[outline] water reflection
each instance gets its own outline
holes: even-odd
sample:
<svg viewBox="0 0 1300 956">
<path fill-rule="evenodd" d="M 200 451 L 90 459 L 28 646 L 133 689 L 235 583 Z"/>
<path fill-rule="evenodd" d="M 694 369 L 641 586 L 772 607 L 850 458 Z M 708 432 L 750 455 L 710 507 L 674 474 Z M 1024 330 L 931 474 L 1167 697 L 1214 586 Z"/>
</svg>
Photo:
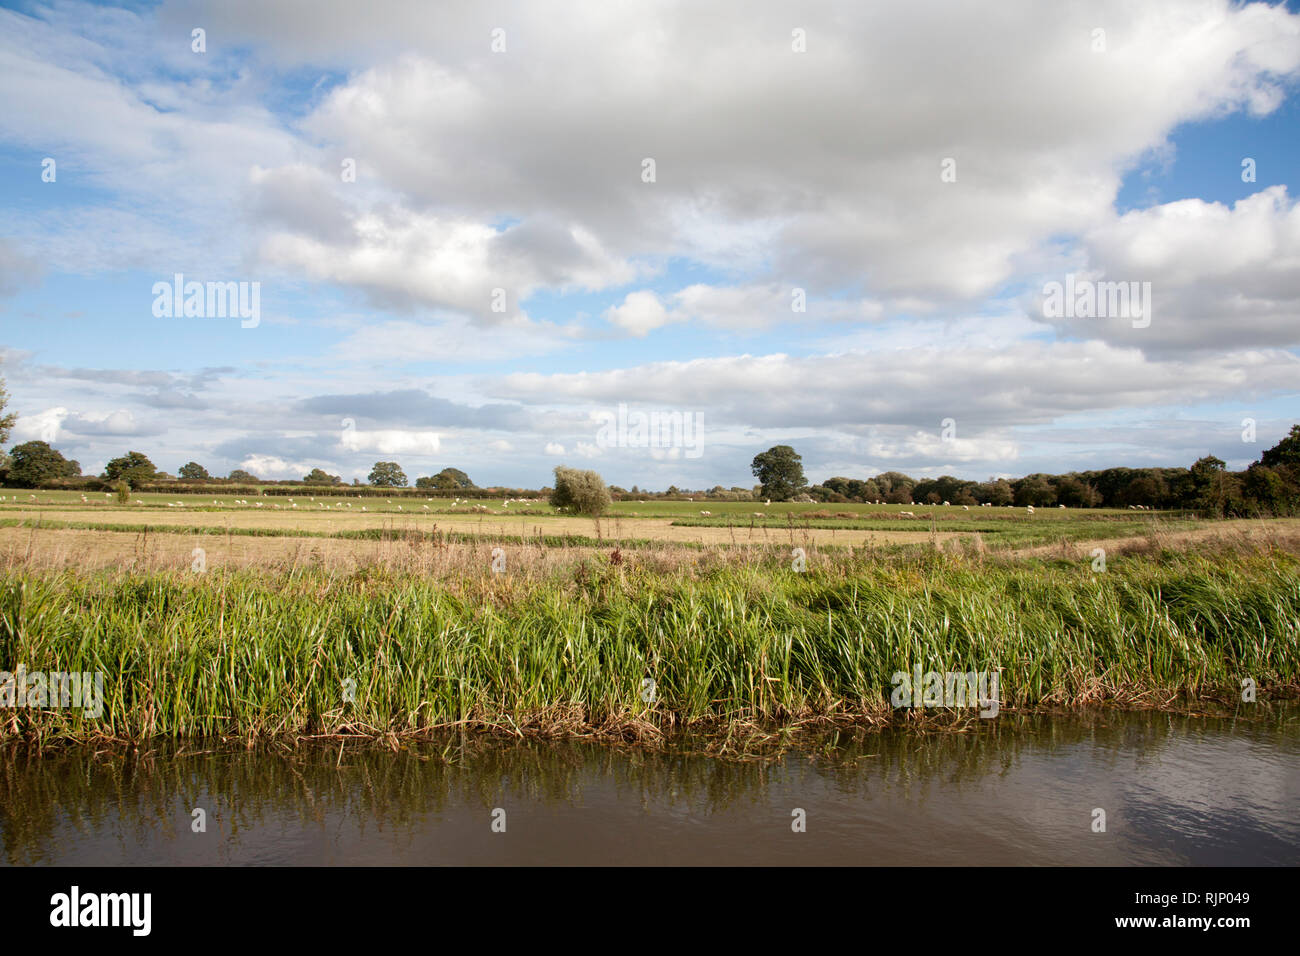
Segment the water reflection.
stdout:
<svg viewBox="0 0 1300 956">
<path fill-rule="evenodd" d="M 689 740 L 669 752 L 648 752 L 581 743 L 516 742 L 464 745 L 456 739 L 396 752 L 371 747 L 315 748 L 284 754 L 265 751 L 35 754 L 21 748 L 0 749 L 0 862 L 8 864 L 497 864 L 501 863 L 880 864 L 1294 864 L 1300 862 L 1300 711 L 1282 708 L 1247 721 L 1148 714 L 1102 714 L 975 721 L 969 733 L 834 733 L 766 763 L 719 760 L 692 752 Z M 1107 833 L 1092 833 L 1092 809 L 1106 810 Z M 207 833 L 192 832 L 192 809 L 206 810 Z M 806 810 L 807 831 L 791 832 L 794 808 Z M 493 809 L 505 810 L 506 832 L 492 832 Z"/>
</svg>

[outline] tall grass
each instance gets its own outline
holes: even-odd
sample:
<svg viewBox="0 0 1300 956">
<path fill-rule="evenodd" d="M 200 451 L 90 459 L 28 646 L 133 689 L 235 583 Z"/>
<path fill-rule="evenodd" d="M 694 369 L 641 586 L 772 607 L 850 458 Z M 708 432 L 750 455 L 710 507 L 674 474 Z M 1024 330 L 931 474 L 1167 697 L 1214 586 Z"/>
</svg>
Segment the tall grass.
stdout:
<svg viewBox="0 0 1300 956">
<path fill-rule="evenodd" d="M 786 563 L 717 561 L 664 574 L 631 560 L 591 559 L 547 577 L 522 578 L 467 571 L 443 581 L 378 567 L 342 576 L 321 571 L 87 574 L 16 570 L 0 584 L 0 668 L 104 672 L 104 714 L 96 721 L 71 710 L 0 709 L 0 735 L 34 738 L 235 736 L 249 739 L 340 734 L 415 734 L 450 727 L 528 734 L 613 734 L 650 739 L 676 727 L 711 727 L 720 732 L 821 718 L 884 722 L 905 717 L 888 705 L 893 673 L 903 670 L 966 671 L 1000 669 L 1004 709 L 1103 702 L 1158 706 L 1180 699 L 1239 699 L 1241 680 L 1251 677 L 1264 692 L 1300 686 L 1300 560 L 1291 553 L 1263 550 L 1250 553 L 1116 557 L 1102 574 L 1082 562 L 986 562 L 970 556 L 930 553 L 881 561 L 864 551 L 796 573 Z M 355 702 L 344 702 L 344 681 L 355 681 Z"/>
</svg>

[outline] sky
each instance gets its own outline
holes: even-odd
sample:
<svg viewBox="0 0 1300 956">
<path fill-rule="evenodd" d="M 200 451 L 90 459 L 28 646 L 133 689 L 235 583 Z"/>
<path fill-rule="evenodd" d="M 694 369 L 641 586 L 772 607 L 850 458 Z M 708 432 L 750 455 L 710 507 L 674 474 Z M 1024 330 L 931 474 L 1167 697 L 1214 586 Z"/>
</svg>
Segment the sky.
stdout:
<svg viewBox="0 0 1300 956">
<path fill-rule="evenodd" d="M 594 469 L 624 488 L 753 486 L 752 457 L 775 444 L 793 445 L 811 482 L 890 471 L 974 479 L 1110 467 L 1185 466 L 1210 453 L 1242 469 L 1300 421 L 1300 3 L 928 1 L 903 4 L 736 2 L 279 2 L 225 1 L 107 6 L 73 2 L 4 4 L 0 11 L 0 366 L 18 421 L 9 443 L 45 439 L 96 475 L 110 458 L 138 449 L 169 473 L 193 459 L 218 476 L 240 467 L 262 478 L 301 478 L 313 467 L 363 482 L 375 460 L 396 460 L 411 480 L 456 466 L 480 485 L 541 488 L 557 465 Z M 649 443 L 637 415 L 690 426 Z M 1051 306 L 1052 288 L 1098 290 L 1065 310 Z M 245 312 L 217 308 L 236 289 Z M 1120 309 L 1116 282 L 1136 305 Z"/>
</svg>

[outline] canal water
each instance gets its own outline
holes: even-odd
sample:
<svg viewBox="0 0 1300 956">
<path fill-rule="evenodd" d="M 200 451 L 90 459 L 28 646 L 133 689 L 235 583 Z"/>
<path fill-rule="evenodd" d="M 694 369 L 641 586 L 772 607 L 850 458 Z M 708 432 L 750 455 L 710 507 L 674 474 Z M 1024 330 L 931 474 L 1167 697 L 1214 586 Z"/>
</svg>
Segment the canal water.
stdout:
<svg viewBox="0 0 1300 956">
<path fill-rule="evenodd" d="M 406 865 L 587 864 L 1031 865 L 1190 864 L 1300 864 L 1300 710 L 1291 706 L 1233 719 L 1122 712 L 978 721 L 970 733 L 869 732 L 828 734 L 774 759 L 744 761 L 703 755 L 686 739 L 663 753 L 586 743 L 449 741 L 394 751 L 353 744 L 281 754 L 267 751 L 157 752 L 149 757 L 75 750 L 37 756 L 22 748 L 0 748 L 0 865 L 281 864 Z"/>
</svg>

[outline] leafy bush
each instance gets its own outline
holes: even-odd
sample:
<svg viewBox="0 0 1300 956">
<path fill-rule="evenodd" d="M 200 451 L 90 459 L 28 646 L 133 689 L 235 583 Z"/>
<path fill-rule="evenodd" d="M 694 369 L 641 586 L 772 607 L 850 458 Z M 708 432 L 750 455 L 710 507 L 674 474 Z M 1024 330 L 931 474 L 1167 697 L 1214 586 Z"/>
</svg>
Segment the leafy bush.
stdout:
<svg viewBox="0 0 1300 956">
<path fill-rule="evenodd" d="M 550 504 L 557 508 L 564 508 L 574 513 L 595 516 L 603 514 L 611 504 L 610 493 L 603 480 L 595 471 L 574 469 L 558 465 L 555 469 L 555 486 L 550 496 Z"/>
</svg>

